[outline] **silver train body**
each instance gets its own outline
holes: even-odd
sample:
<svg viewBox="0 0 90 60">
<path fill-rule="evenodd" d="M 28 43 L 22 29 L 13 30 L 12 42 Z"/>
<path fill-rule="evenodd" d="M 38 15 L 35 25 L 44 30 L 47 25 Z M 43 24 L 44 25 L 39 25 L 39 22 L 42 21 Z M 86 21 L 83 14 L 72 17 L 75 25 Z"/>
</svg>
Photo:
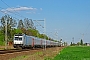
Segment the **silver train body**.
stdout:
<svg viewBox="0 0 90 60">
<path fill-rule="evenodd" d="M 28 47 L 32 48 L 35 47 L 33 48 L 39 47 L 43 48 L 44 47 L 51 47 L 60 46 L 60 44 L 61 43 L 52 41 L 39 38 L 31 36 L 30 36 L 23 34 L 18 34 L 14 35 L 14 37 L 13 44 L 14 48 L 19 48 L 17 47 L 23 48 L 27 48 Z"/>
</svg>

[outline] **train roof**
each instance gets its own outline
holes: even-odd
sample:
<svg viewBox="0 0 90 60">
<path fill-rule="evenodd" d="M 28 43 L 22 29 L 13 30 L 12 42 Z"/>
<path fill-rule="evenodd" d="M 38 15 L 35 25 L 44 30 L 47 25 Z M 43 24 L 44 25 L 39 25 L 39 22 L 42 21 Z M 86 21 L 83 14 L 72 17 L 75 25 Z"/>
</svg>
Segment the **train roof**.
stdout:
<svg viewBox="0 0 90 60">
<path fill-rule="evenodd" d="M 15 34 L 15 36 L 23 36 L 25 34 Z"/>
</svg>

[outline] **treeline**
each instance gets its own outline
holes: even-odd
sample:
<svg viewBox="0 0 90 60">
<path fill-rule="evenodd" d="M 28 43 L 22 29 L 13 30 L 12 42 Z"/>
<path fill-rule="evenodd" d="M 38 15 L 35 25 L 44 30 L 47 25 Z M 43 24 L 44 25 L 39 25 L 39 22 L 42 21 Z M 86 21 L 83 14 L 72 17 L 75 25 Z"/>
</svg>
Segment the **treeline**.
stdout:
<svg viewBox="0 0 90 60">
<path fill-rule="evenodd" d="M 73 42 L 72 41 L 70 45 L 73 46 L 86 46 L 87 44 L 82 42 L 84 41 L 81 39 L 80 42 L 75 43 Z"/>
<path fill-rule="evenodd" d="M 48 40 L 52 40 L 54 40 L 50 38 L 48 39 L 48 36 L 44 34 L 40 34 L 39 32 L 34 25 L 33 20 L 31 19 L 25 18 L 23 21 L 22 19 L 20 20 L 14 19 L 8 15 L 4 15 L 6 16 L 2 16 L 0 20 L 0 45 L 4 45 L 5 39 L 5 25 L 6 25 L 5 21 L 7 20 L 7 41 L 10 42 L 8 41 L 13 41 L 13 37 L 15 33 L 16 34 L 22 33 L 28 35 L 37 37 L 42 38 L 44 38 Z"/>
</svg>

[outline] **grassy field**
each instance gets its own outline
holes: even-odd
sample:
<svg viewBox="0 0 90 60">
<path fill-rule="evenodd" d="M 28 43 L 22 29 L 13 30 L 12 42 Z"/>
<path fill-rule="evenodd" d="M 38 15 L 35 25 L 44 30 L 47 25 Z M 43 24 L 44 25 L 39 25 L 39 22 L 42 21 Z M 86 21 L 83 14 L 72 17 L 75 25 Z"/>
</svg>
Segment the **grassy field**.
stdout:
<svg viewBox="0 0 90 60">
<path fill-rule="evenodd" d="M 54 59 L 55 60 L 90 60 L 90 47 L 83 46 L 77 47 L 73 47 L 75 46 L 71 47 L 68 47 L 63 49 Z"/>
</svg>

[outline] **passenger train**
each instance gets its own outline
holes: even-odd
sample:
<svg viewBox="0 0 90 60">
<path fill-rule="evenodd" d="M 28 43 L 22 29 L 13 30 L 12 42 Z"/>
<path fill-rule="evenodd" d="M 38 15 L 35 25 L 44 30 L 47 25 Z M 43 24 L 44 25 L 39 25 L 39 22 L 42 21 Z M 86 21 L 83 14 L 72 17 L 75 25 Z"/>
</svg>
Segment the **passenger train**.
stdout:
<svg viewBox="0 0 90 60">
<path fill-rule="evenodd" d="M 47 40 L 39 38 L 33 36 L 29 36 L 24 34 L 16 34 L 14 35 L 13 44 L 14 48 L 22 48 L 20 49 L 25 48 L 37 48 L 50 47 L 60 46 L 60 43 L 59 42 L 55 42 L 50 40 Z"/>
</svg>

